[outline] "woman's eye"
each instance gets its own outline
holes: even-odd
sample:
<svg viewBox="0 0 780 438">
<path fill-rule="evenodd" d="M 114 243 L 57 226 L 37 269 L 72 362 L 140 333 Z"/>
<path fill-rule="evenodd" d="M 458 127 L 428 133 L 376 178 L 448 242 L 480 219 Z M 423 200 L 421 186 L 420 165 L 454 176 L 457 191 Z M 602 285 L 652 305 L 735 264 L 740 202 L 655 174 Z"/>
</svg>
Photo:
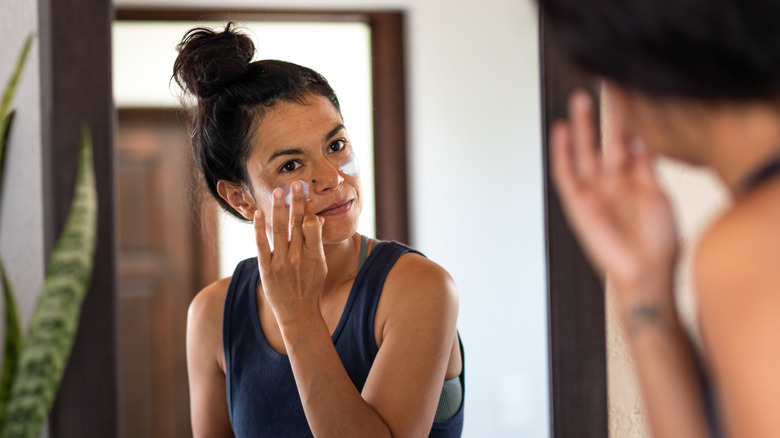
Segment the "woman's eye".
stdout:
<svg viewBox="0 0 780 438">
<path fill-rule="evenodd" d="M 296 161 L 289 161 L 282 166 L 281 171 L 284 172 L 291 172 L 296 170 L 300 167 L 300 163 Z"/>
<path fill-rule="evenodd" d="M 346 141 L 342 139 L 338 140 L 337 140 L 330 144 L 329 149 L 330 152 L 338 152 L 345 148 L 346 144 Z"/>
</svg>

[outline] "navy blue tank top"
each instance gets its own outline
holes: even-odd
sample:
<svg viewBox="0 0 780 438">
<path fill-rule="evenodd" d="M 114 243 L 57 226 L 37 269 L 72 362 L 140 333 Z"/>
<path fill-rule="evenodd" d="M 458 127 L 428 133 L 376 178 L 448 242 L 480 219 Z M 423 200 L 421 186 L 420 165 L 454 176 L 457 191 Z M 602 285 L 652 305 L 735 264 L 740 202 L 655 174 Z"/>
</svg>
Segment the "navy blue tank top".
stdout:
<svg viewBox="0 0 780 438">
<path fill-rule="evenodd" d="M 264 336 L 257 309 L 257 289 L 260 280 L 256 257 L 240 262 L 236 268 L 228 288 L 223 314 L 223 341 L 226 369 L 226 393 L 231 424 L 236 437 L 312 437 L 303 409 L 288 356 L 279 353 L 272 348 Z M 333 343 L 349 376 L 358 391 L 362 390 L 378 350 L 374 332 L 374 317 L 385 279 L 398 258 L 408 252 L 418 252 L 398 242 L 377 242 L 356 277 L 339 322 L 332 336 Z M 460 437 L 463 425 L 463 404 L 451 419 L 435 421 L 429 437 Z M 464 371 L 459 378 L 464 386 Z"/>
</svg>

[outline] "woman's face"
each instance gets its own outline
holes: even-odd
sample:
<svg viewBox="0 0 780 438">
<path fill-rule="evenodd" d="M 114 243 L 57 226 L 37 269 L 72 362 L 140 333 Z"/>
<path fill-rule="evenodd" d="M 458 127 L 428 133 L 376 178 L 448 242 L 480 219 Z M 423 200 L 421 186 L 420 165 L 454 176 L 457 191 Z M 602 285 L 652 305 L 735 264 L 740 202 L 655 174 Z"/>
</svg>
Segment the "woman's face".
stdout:
<svg viewBox="0 0 780 438">
<path fill-rule="evenodd" d="M 327 244 L 341 241 L 353 235 L 356 231 L 362 204 L 360 182 L 354 152 L 340 114 L 330 101 L 316 94 L 307 94 L 304 105 L 293 102 L 278 102 L 266 112 L 255 130 L 252 142 L 252 149 L 247 161 L 247 172 L 256 208 L 262 209 L 266 218 L 266 228 L 270 230 L 272 216 L 271 199 L 274 189 L 281 188 L 285 191 L 285 204 L 290 205 L 290 185 L 296 181 L 303 181 L 306 198 L 305 211 L 324 218 L 323 233 L 323 243 Z"/>
</svg>

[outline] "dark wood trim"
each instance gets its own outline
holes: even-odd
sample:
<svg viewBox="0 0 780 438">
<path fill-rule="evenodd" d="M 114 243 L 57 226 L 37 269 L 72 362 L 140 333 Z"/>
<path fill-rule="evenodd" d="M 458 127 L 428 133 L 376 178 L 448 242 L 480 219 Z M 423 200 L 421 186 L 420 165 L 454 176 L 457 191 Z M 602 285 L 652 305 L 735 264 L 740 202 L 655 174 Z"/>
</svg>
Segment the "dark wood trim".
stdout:
<svg viewBox="0 0 780 438">
<path fill-rule="evenodd" d="M 376 202 L 377 213 L 376 217 L 377 237 L 386 240 L 394 240 L 409 243 L 406 144 L 407 140 L 406 123 L 406 103 L 404 45 L 404 16 L 399 13 L 370 13 L 370 23 L 372 31 L 374 126 L 374 159 Z"/>
<path fill-rule="evenodd" d="M 328 10 L 280 9 L 237 10 L 221 9 L 164 9 L 132 8 L 125 7 L 116 9 L 116 20 L 163 21 L 272 21 L 351 22 L 368 22 L 368 12 L 362 11 L 346 10 L 342 11 Z"/>
<path fill-rule="evenodd" d="M 565 116 L 568 96 L 576 88 L 588 89 L 598 98 L 595 79 L 574 66 L 555 44 L 543 17 L 540 17 L 540 56 L 542 91 L 542 130 L 545 173 L 545 217 L 548 260 L 549 358 L 552 438 L 581 437 L 603 438 L 608 436 L 604 286 L 590 266 L 567 224 L 550 178 L 550 161 L 547 135 L 554 120 Z"/>
<path fill-rule="evenodd" d="M 205 9 L 193 10 L 117 8 L 116 20 L 167 21 L 234 20 L 238 22 L 258 20 L 267 21 L 316 21 L 367 22 L 371 28 L 373 91 L 374 152 L 376 215 L 376 237 L 387 240 L 394 240 L 410 243 L 409 229 L 406 149 L 407 145 L 406 114 L 404 15 L 403 11 L 371 10 L 360 11 L 356 10 L 243 10 Z"/>
<path fill-rule="evenodd" d="M 97 245 L 91 285 L 83 303 L 80 323 L 73 349 L 50 418 L 50 435 L 56 438 L 117 436 L 117 397 L 115 315 L 116 272 L 115 268 L 113 107 L 111 77 L 111 21 L 113 13 L 111 1 L 75 0 L 40 0 L 39 5 L 39 32 L 41 80 L 42 127 L 44 171 L 43 179 L 45 223 L 44 242 L 46 253 L 50 253 L 65 222 L 73 194 L 80 143 L 80 126 L 86 122 L 92 134 L 99 208 Z"/>
</svg>

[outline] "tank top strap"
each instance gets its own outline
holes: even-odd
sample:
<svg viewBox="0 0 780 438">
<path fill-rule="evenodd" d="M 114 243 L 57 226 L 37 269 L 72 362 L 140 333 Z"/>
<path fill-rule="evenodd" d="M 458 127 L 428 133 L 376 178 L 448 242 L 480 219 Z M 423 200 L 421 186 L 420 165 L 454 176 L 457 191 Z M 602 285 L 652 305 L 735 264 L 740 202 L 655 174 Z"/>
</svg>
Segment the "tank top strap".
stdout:
<svg viewBox="0 0 780 438">
<path fill-rule="evenodd" d="M 375 338 L 374 327 L 375 316 L 379 300 L 388 274 L 399 258 L 408 252 L 421 253 L 403 244 L 393 241 L 381 241 L 377 240 L 358 273 L 355 279 L 352 292 L 346 304 L 339 324 L 333 334 L 333 340 L 339 349 L 348 348 L 347 344 L 355 345 L 355 341 L 359 340 L 360 355 L 372 361 L 378 351 Z M 344 343 L 338 342 L 342 338 L 346 338 Z"/>
<path fill-rule="evenodd" d="M 780 173 L 780 153 L 772 159 L 765 162 L 759 167 L 745 177 L 739 186 L 739 191 L 743 194 L 747 193 L 769 179 Z"/>
<path fill-rule="evenodd" d="M 369 243 L 369 239 L 367 235 L 362 235 L 361 240 L 360 250 L 359 257 L 358 272 L 361 269 L 367 257 Z"/>
</svg>

